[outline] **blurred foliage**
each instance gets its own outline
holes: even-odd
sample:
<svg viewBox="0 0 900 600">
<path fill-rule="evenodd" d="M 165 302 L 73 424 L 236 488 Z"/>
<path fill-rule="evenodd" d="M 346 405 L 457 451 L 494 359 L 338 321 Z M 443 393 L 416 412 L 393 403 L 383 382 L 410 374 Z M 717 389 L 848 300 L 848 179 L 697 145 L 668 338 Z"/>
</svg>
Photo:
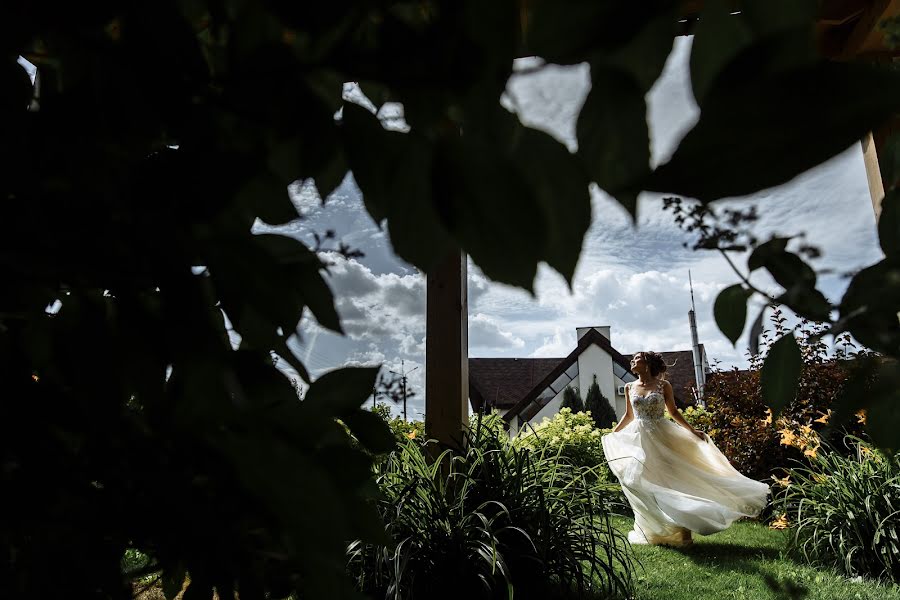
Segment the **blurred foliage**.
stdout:
<svg viewBox="0 0 900 600">
<path fill-rule="evenodd" d="M 707 3 L 691 50 L 691 80 L 702 113 L 669 162 L 651 171 L 645 95 L 661 72 L 678 26 L 676 2 L 409 0 L 339 0 L 327 3 L 233 0 L 50 2 L 0 4 L 0 183 L 6 227 L 0 242 L 0 478 L 5 504 L 0 525 L 0 597 L 41 599 L 57 595 L 60 580 L 74 597 L 128 598 L 133 591 L 120 562 L 128 549 L 142 551 L 159 569 L 168 596 L 191 574 L 185 598 L 232 597 L 342 597 L 354 595 L 344 569 L 347 542 L 384 540 L 384 528 L 372 504 L 371 454 L 394 448 L 395 438 L 377 415 L 360 408 L 374 387 L 376 369 L 344 369 L 318 378 L 300 400 L 273 355 L 307 383 L 311 378 L 288 344 L 305 312 L 336 333 L 342 329 L 327 279 L 327 253 L 281 235 L 254 235 L 256 220 L 276 226 L 300 218 L 287 190 L 295 182 L 312 183 L 324 201 L 351 169 L 373 219 L 386 222 L 397 255 L 426 271 L 448 253 L 462 247 L 489 278 L 531 290 L 539 262 L 546 263 L 571 281 L 591 217 L 589 185 L 595 182 L 633 214 L 641 189 L 711 200 L 780 184 L 844 149 L 895 111 L 900 99 L 900 73 L 862 65 L 823 62 L 810 42 L 817 2 L 754 1 L 733 17 L 724 3 Z M 534 56 L 537 70 L 556 64 L 589 63 L 592 87 L 576 122 L 576 154 L 548 134 L 523 124 L 499 103 L 518 56 Z M 856 275 L 840 305 L 837 324 L 876 351 L 897 356 L 899 190 L 890 187 L 879 227 L 886 259 Z M 766 268 L 787 290 L 779 300 L 811 318 L 827 318 L 809 269 L 778 240 L 755 249 L 751 268 Z M 900 375 L 893 365 L 876 364 L 864 394 L 847 396 L 847 407 L 866 406 L 881 428 L 871 434 L 883 446 L 896 442 Z M 783 397 L 796 373 L 775 367 L 769 387 Z M 386 101 L 402 106 L 402 123 L 381 114 Z M 17 63 L 19 55 L 38 67 L 37 86 Z M 795 365 L 796 349 L 786 344 L 784 365 Z"/>
</svg>

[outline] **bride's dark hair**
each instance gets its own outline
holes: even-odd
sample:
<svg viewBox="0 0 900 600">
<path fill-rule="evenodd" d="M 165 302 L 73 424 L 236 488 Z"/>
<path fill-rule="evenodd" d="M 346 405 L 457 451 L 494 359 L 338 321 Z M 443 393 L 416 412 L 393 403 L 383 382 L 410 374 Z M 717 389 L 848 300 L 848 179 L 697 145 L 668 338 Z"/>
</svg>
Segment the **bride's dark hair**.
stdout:
<svg viewBox="0 0 900 600">
<path fill-rule="evenodd" d="M 651 351 L 644 351 L 642 353 L 647 363 L 650 370 L 651 376 L 655 377 L 660 374 L 666 372 L 667 366 L 661 354 Z"/>
</svg>

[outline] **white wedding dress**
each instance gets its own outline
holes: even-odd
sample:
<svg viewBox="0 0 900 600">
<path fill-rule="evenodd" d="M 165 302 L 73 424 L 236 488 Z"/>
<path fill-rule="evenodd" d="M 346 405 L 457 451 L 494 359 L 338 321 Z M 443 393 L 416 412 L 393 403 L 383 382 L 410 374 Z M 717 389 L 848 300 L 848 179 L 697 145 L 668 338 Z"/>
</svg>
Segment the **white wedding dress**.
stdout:
<svg viewBox="0 0 900 600">
<path fill-rule="evenodd" d="M 766 505 L 769 489 L 767 485 L 744 476 L 735 469 L 708 436 L 702 440 L 682 426 L 665 418 L 665 402 L 660 383 L 659 389 L 644 395 L 636 395 L 629 389 L 634 419 L 619 431 L 602 436 L 602 444 L 610 469 L 618 479 L 635 515 L 634 529 L 627 536 L 632 544 L 662 544 L 678 546 L 689 544 L 688 531 L 708 535 L 725 529 L 740 517 L 758 515 Z"/>
</svg>

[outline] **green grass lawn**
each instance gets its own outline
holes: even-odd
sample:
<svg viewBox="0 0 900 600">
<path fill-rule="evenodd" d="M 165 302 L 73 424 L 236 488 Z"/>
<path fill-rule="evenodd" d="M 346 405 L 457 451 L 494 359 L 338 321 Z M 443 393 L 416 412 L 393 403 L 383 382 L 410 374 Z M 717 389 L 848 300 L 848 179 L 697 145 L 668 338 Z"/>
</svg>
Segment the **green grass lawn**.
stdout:
<svg viewBox="0 0 900 600">
<path fill-rule="evenodd" d="M 738 522 L 727 530 L 710 536 L 694 536 L 694 545 L 686 550 L 652 546 L 634 546 L 635 555 L 641 565 L 635 573 L 637 593 L 636 600 L 775 599 L 833 600 L 900 600 L 900 586 L 879 585 L 869 581 L 854 581 L 830 571 L 806 566 L 783 555 L 787 532 L 772 530 L 763 525 L 751 522 Z M 631 529 L 632 520 L 621 518 L 615 524 L 623 533 Z"/>
</svg>

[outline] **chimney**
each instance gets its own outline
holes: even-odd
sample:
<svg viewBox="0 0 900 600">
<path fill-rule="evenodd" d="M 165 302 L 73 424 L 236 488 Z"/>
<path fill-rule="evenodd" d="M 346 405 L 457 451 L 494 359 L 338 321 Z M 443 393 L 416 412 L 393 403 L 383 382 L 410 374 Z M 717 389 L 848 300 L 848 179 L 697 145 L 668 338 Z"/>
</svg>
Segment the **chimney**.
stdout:
<svg viewBox="0 0 900 600">
<path fill-rule="evenodd" d="M 577 338 L 579 341 L 589 330 L 596 330 L 608 340 L 611 342 L 611 326 L 595 326 L 591 327 L 582 327 L 576 328 Z"/>
</svg>

